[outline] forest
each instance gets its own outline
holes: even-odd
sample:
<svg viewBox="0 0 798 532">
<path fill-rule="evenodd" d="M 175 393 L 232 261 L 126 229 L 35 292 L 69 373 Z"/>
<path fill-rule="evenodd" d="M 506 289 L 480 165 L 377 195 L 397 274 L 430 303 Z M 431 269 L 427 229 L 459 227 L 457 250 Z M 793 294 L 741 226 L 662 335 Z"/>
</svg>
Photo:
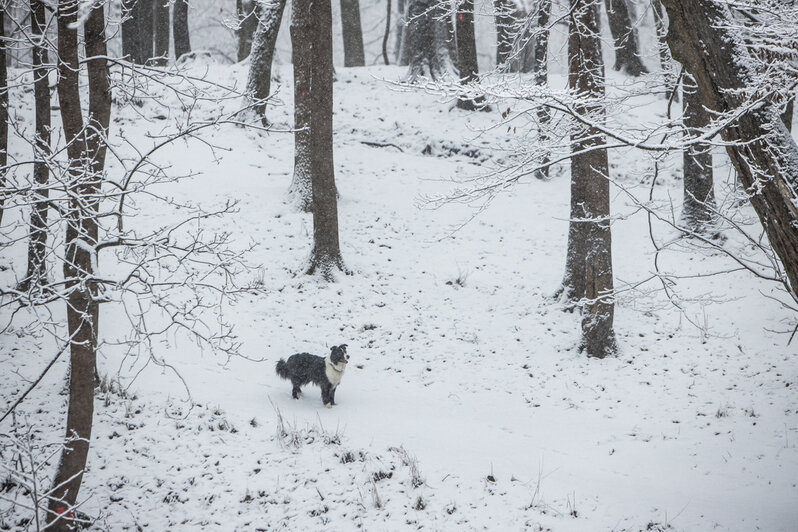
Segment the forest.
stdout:
<svg viewBox="0 0 798 532">
<path fill-rule="evenodd" d="M 0 0 L 0 531 L 467 530 L 514 531 L 795 531 L 798 521 L 798 153 L 794 103 L 798 90 L 798 4 L 793 0 L 226 0 Z"/>
</svg>

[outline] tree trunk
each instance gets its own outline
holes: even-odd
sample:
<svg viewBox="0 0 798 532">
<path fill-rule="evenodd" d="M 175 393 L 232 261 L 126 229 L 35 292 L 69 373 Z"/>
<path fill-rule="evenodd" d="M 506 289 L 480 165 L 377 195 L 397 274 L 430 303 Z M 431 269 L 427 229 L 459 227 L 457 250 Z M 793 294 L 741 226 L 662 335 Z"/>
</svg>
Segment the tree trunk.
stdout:
<svg viewBox="0 0 798 532">
<path fill-rule="evenodd" d="M 407 45 L 407 16 L 409 5 L 409 0 L 398 0 L 398 11 L 399 15 L 396 24 L 396 31 L 395 50 L 396 64 L 400 66 L 407 66 L 409 63 L 409 57 Z"/>
<path fill-rule="evenodd" d="M 307 39 L 312 36 L 311 15 L 309 11 L 312 0 L 299 0 L 292 3 L 290 30 L 292 45 L 292 58 L 294 77 L 294 168 L 292 181 L 289 191 L 289 196 L 297 208 L 305 212 L 312 212 L 313 202 L 310 161 L 311 157 L 310 132 L 310 62 L 313 51 L 311 41 Z"/>
<path fill-rule="evenodd" d="M 237 58 L 239 62 L 244 60 L 250 55 L 253 37 L 258 25 L 257 3 L 256 0 L 236 0 L 236 4 L 239 26 L 237 31 L 238 39 L 238 51 Z"/>
<path fill-rule="evenodd" d="M 670 99 L 672 95 L 677 89 L 677 75 L 674 69 L 673 60 L 666 40 L 667 32 L 666 14 L 660 0 L 653 0 L 653 11 L 658 44 L 658 50 L 661 69 L 664 75 L 665 95 L 666 99 Z"/>
<path fill-rule="evenodd" d="M 5 167 L 7 163 L 8 137 L 8 107 L 9 103 L 7 73 L 5 29 L 4 20 L 5 9 L 0 9 L 0 167 Z M 4 211 L 5 196 L 0 194 L 0 223 L 1 225 Z M 5 188 L 6 178 L 6 170 L 0 170 L 0 189 Z"/>
<path fill-rule="evenodd" d="M 633 26 L 630 12 L 626 0 L 605 0 L 607 15 L 610 29 L 615 45 L 616 59 L 614 69 L 618 71 L 625 71 L 629 76 L 637 77 L 648 72 L 640 58 L 637 31 Z"/>
<path fill-rule="evenodd" d="M 139 29 L 138 26 L 140 7 L 138 0 L 122 0 L 122 22 L 121 27 L 122 53 L 125 59 L 135 63 L 140 63 Z"/>
<path fill-rule="evenodd" d="M 270 94 L 270 89 L 272 65 L 276 41 L 285 6 L 287 0 L 262 0 L 258 9 L 260 17 L 259 23 L 253 39 L 249 74 L 247 84 L 247 91 L 253 102 L 255 111 L 260 117 L 265 117 L 266 100 Z"/>
<path fill-rule="evenodd" d="M 475 40 L 474 23 L 474 9 L 473 0 L 461 0 L 456 17 L 456 37 L 458 56 L 458 70 L 461 84 L 466 85 L 478 80 L 478 60 Z M 484 97 L 480 96 L 476 98 L 461 96 L 457 102 L 457 107 L 466 110 L 485 109 Z"/>
<path fill-rule="evenodd" d="M 496 60 L 496 66 L 510 72 L 517 71 L 517 58 L 511 58 L 513 48 L 513 44 L 517 30 L 519 18 L 519 13 L 517 5 L 511 0 L 494 0 L 496 33 L 497 37 Z"/>
<path fill-rule="evenodd" d="M 154 16 L 155 2 L 160 0 L 137 0 L 139 4 L 138 13 L 137 29 L 138 33 L 139 58 L 137 62 L 140 64 L 146 64 L 152 60 L 155 56 L 154 49 Z"/>
<path fill-rule="evenodd" d="M 391 25 L 392 5 L 392 0 L 387 0 L 386 4 L 386 22 L 384 34 L 382 44 L 382 52 L 384 63 L 386 66 L 390 64 L 388 56 L 387 48 L 390 32 Z"/>
<path fill-rule="evenodd" d="M 87 460 L 91 434 L 94 403 L 94 382 L 98 325 L 98 307 L 92 294 L 97 290 L 92 281 L 96 255 L 90 250 L 96 245 L 98 233 L 97 218 L 98 198 L 105 158 L 105 138 L 110 119 L 111 99 L 106 57 L 104 5 L 100 4 L 89 12 L 84 28 L 89 88 L 89 108 L 88 127 L 84 128 L 80 99 L 77 23 L 77 1 L 61 0 L 57 14 L 58 36 L 58 78 L 57 89 L 69 161 L 70 199 L 66 214 L 67 226 L 65 245 L 64 275 L 67 291 L 67 320 L 70 339 L 70 382 L 65 445 L 54 480 L 47 518 L 51 530 L 64 531 L 73 529 L 74 510 Z"/>
<path fill-rule="evenodd" d="M 175 55 L 176 60 L 179 60 L 182 56 L 191 52 L 191 48 L 189 35 L 188 14 L 188 0 L 175 0 L 173 11 L 173 31 Z"/>
<path fill-rule="evenodd" d="M 439 79 L 452 70 L 452 65 L 446 41 L 449 32 L 443 19 L 445 15 L 443 6 L 435 0 L 409 0 L 405 45 L 407 49 L 409 61 L 409 68 L 408 79 L 412 82 L 423 76 L 429 76 L 434 80 Z"/>
<path fill-rule="evenodd" d="M 695 232 L 703 232 L 714 219 L 714 189 L 711 147 L 703 144 L 691 146 L 683 152 L 684 193 L 682 218 L 686 226 Z M 710 117 L 703 105 L 694 80 L 691 75 L 684 75 L 682 89 L 683 107 L 683 124 L 691 137 L 699 135 L 710 124 Z"/>
<path fill-rule="evenodd" d="M 307 107 L 308 138 L 310 147 L 308 166 L 311 183 L 313 214 L 314 240 L 307 274 L 319 274 L 327 280 L 332 280 L 335 271 L 343 269 L 338 235 L 337 196 L 334 175 L 333 144 L 332 126 L 333 120 L 332 13 L 330 0 L 298 0 L 293 3 L 291 26 L 292 42 L 294 46 L 294 61 L 295 83 L 301 86 L 300 96 Z"/>
<path fill-rule="evenodd" d="M 783 123 L 777 106 L 771 102 L 763 102 L 758 106 L 754 106 L 721 132 L 729 156 L 763 226 L 774 251 L 781 260 L 788 280 L 788 287 L 794 298 L 798 296 L 798 176 L 794 171 L 798 166 L 798 147 Z M 729 8 L 708 0 L 661 0 L 667 11 L 670 24 L 668 41 L 672 54 L 696 79 L 702 102 L 708 109 L 722 113 L 738 110 L 745 103 L 740 90 L 751 85 L 752 73 L 747 69 L 752 62 L 745 46 L 724 24 L 730 20 Z"/>
<path fill-rule="evenodd" d="M 789 99 L 782 114 L 782 121 L 789 132 L 792 130 L 792 124 L 794 108 L 795 97 Z"/>
<path fill-rule="evenodd" d="M 361 23 L 359 1 L 357 0 L 340 0 L 344 53 L 344 67 L 354 67 L 365 66 L 365 61 Z"/>
<path fill-rule="evenodd" d="M 537 23 L 537 30 L 533 50 L 533 67 L 535 84 L 539 86 L 546 86 L 548 82 L 548 63 L 549 25 L 551 10 L 551 0 L 540 0 L 538 4 Z M 540 143 L 545 144 L 549 137 L 548 132 L 551 120 L 550 110 L 544 106 L 538 106 L 537 113 Z M 537 171 L 534 175 L 539 179 L 547 179 L 549 175 L 549 167 L 545 166 Z M 541 163 L 548 163 L 548 156 Z"/>
<path fill-rule="evenodd" d="M 154 59 L 153 63 L 160 66 L 168 65 L 170 39 L 169 0 L 154 0 Z"/>
<path fill-rule="evenodd" d="M 49 168 L 43 159 L 50 155 L 50 97 L 47 65 L 49 61 L 47 47 L 43 40 L 43 30 L 46 26 L 45 5 L 39 0 L 30 0 L 31 20 L 31 33 L 33 44 L 32 56 L 34 87 L 35 127 L 35 160 L 33 170 L 34 183 L 41 188 L 35 189 L 30 221 L 27 273 L 19 288 L 24 291 L 33 286 L 41 286 L 46 284 L 46 253 L 48 206 L 48 191 L 46 187 L 49 179 Z"/>
<path fill-rule="evenodd" d="M 607 149 L 598 149 L 585 153 L 578 153 L 606 143 L 604 137 L 598 130 L 585 129 L 571 133 L 573 155 L 571 162 L 571 214 L 564 285 L 568 298 L 574 302 L 584 299 L 585 303 L 582 312 L 582 348 L 591 356 L 600 358 L 612 353 L 615 348 L 613 325 L 614 314 L 613 279 L 611 252 L 610 208 Z M 599 0 L 570 0 L 568 56 L 569 64 L 569 88 L 573 93 L 588 96 L 599 101 L 604 98 L 604 69 L 599 31 Z M 578 106 L 576 111 L 598 121 L 604 121 L 605 110 L 601 102 L 588 106 Z"/>
</svg>

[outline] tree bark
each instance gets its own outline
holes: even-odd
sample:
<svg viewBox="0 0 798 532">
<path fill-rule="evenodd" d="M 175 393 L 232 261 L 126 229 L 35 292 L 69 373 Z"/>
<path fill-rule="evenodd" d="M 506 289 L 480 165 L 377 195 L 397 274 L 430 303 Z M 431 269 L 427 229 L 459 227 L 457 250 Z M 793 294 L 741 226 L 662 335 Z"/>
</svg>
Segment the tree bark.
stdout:
<svg viewBox="0 0 798 532">
<path fill-rule="evenodd" d="M 146 64 L 152 60 L 155 56 L 154 39 L 154 18 L 155 2 L 161 0 L 136 0 L 139 4 L 137 26 L 138 36 L 139 58 L 137 62 L 140 64 Z"/>
<path fill-rule="evenodd" d="M 714 218 L 714 189 L 712 156 L 709 145 L 699 144 L 687 148 L 683 154 L 683 221 L 688 228 L 697 232 L 705 231 Z M 690 136 L 697 136 L 710 124 L 710 117 L 703 105 L 694 80 L 691 75 L 684 75 L 682 89 L 683 109 L 683 124 Z"/>
<path fill-rule="evenodd" d="M 631 16 L 626 0 L 605 0 L 608 20 L 611 34 L 615 43 L 616 59 L 614 69 L 618 71 L 625 71 L 629 76 L 637 77 L 648 72 L 640 58 L 637 30 L 632 24 Z"/>
<path fill-rule="evenodd" d="M 667 30 L 666 14 L 660 0 L 653 0 L 652 5 L 658 44 L 658 53 L 662 72 L 664 77 L 665 93 L 665 98 L 669 100 L 674 92 L 677 90 L 677 75 L 674 69 L 672 56 L 666 40 Z"/>
<path fill-rule="evenodd" d="M 456 39 L 458 55 L 458 70 L 461 85 L 466 85 L 478 80 L 478 59 L 475 40 L 474 23 L 474 7 L 473 0 L 461 0 L 456 16 Z M 466 110 L 478 110 L 485 109 L 484 97 L 471 98 L 462 96 L 457 100 L 457 107 Z"/>
<path fill-rule="evenodd" d="M 77 2 L 73 0 L 60 0 L 57 17 L 58 33 L 58 78 L 57 89 L 69 161 L 69 181 L 70 200 L 66 214 L 67 226 L 65 244 L 64 275 L 67 291 L 67 320 L 70 337 L 70 375 L 66 435 L 67 439 L 54 480 L 47 518 L 50 529 L 58 532 L 74 529 L 74 509 L 85 469 L 91 435 L 94 401 L 94 385 L 98 324 L 98 307 L 93 296 L 96 288 L 92 280 L 96 258 L 92 248 L 96 245 L 98 233 L 97 218 L 98 197 L 106 153 L 105 139 L 110 119 L 111 98 L 106 57 L 104 5 L 100 4 L 90 11 L 84 28 L 89 88 L 89 116 L 84 129 L 80 98 L 77 23 Z"/>
<path fill-rule="evenodd" d="M 446 40 L 449 33 L 447 26 L 442 18 L 444 14 L 442 5 L 435 0 L 409 0 L 405 45 L 407 49 L 409 68 L 408 79 L 412 82 L 423 76 L 430 76 L 433 80 L 439 79 L 452 69 L 452 65 Z"/>
<path fill-rule="evenodd" d="M 582 311 L 582 347 L 590 356 L 601 358 L 615 351 L 615 339 L 613 329 L 614 310 L 611 250 L 610 209 L 607 149 L 594 149 L 606 142 L 603 136 L 598 130 L 585 129 L 572 133 L 571 184 L 571 211 L 564 288 L 569 299 L 574 302 L 585 301 Z M 568 53 L 569 67 L 569 87 L 572 92 L 600 101 L 604 98 L 604 69 L 598 23 L 599 7 L 598 0 L 570 0 Z M 577 112 L 589 116 L 594 120 L 603 120 L 605 113 L 603 103 L 577 106 Z"/>
<path fill-rule="evenodd" d="M 170 40 L 169 0 L 154 0 L 153 8 L 154 22 L 154 64 L 161 66 L 168 64 Z"/>
<path fill-rule="evenodd" d="M 237 58 L 239 62 L 244 60 L 250 55 L 254 34 L 258 25 L 257 0 L 236 0 L 236 4 L 239 26 L 237 31 L 238 39 L 238 51 Z"/>
<path fill-rule="evenodd" d="M 516 4 L 511 0 L 494 0 L 496 33 L 497 37 L 496 60 L 496 66 L 511 72 L 518 71 L 517 65 L 517 61 L 511 60 L 512 51 L 520 13 Z"/>
<path fill-rule="evenodd" d="M 358 0 L 340 0 L 344 53 L 344 67 L 354 67 L 365 66 L 365 60 L 359 2 Z"/>
<path fill-rule="evenodd" d="M 259 5 L 258 12 L 260 16 L 258 26 L 252 44 L 250 67 L 247 85 L 247 91 L 253 102 L 255 111 L 260 117 L 265 117 L 266 99 L 270 96 L 271 73 L 275 46 L 285 6 L 287 0 L 262 0 Z"/>
<path fill-rule="evenodd" d="M 764 101 L 760 105 L 752 106 L 733 123 L 721 131 L 728 155 L 768 236 L 772 248 L 781 261 L 788 280 L 788 289 L 794 297 L 798 297 L 798 180 L 798 147 L 781 120 L 780 111 L 772 101 Z M 751 84 L 752 74 L 748 69 L 751 62 L 746 46 L 724 25 L 731 19 L 728 7 L 709 0 L 661 0 L 667 11 L 670 24 L 668 41 L 672 54 L 696 79 L 702 102 L 708 109 L 721 113 L 739 110 L 745 103 L 741 90 Z"/>
<path fill-rule="evenodd" d="M 5 9 L 0 9 L 0 167 L 5 167 L 7 163 L 8 137 L 8 107 L 9 103 L 7 74 L 5 30 L 4 20 Z M 5 197 L 3 194 L 0 198 L 0 224 L 2 224 L 4 209 Z M 0 188 L 5 188 L 6 178 L 6 170 L 0 170 Z"/>
<path fill-rule="evenodd" d="M 188 20 L 188 0 L 175 0 L 173 11 L 173 31 L 175 55 L 176 60 L 179 60 L 182 56 L 191 52 L 190 38 Z"/>
<path fill-rule="evenodd" d="M 407 43 L 407 17 L 409 5 L 409 0 L 398 0 L 398 11 L 399 15 L 396 24 L 396 31 L 395 50 L 396 64 L 400 66 L 407 66 L 409 63 L 409 57 Z"/>
<path fill-rule="evenodd" d="M 121 27 L 122 53 L 126 60 L 136 63 L 140 63 L 139 29 L 138 28 L 140 5 L 137 0 L 122 0 L 122 22 Z"/>
<path fill-rule="evenodd" d="M 538 4 L 537 23 L 537 31 L 534 42 L 533 51 L 533 68 L 535 85 L 544 86 L 548 84 L 548 63 L 549 25 L 551 10 L 551 0 L 540 0 Z M 550 110 L 544 106 L 538 106 L 537 113 L 540 143 L 545 144 L 549 137 L 548 132 L 551 120 Z M 549 166 L 544 166 L 534 174 L 539 179 L 547 179 L 549 175 Z M 548 163 L 548 156 L 541 162 Z"/>
<path fill-rule="evenodd" d="M 47 48 L 43 40 L 43 30 L 46 25 L 45 6 L 40 0 L 30 0 L 31 22 L 31 34 L 33 43 L 32 56 L 34 87 L 35 129 L 35 160 L 33 170 L 34 183 L 39 187 L 34 190 L 34 199 L 31 212 L 29 236 L 27 273 L 19 288 L 24 291 L 33 286 L 41 286 L 46 284 L 46 253 L 48 206 L 48 191 L 46 187 L 49 179 L 49 170 L 47 164 L 43 159 L 50 154 L 50 96 L 47 65 L 49 61 Z"/>
<path fill-rule="evenodd" d="M 313 200 L 310 161 L 311 157 L 310 118 L 310 101 L 311 73 L 310 64 L 312 51 L 312 43 L 308 38 L 313 35 L 310 19 L 311 0 L 299 0 L 292 3 L 290 30 L 292 45 L 292 58 L 294 78 L 294 168 L 292 181 L 289 191 L 289 196 L 300 211 L 309 212 L 313 210 Z"/>
</svg>

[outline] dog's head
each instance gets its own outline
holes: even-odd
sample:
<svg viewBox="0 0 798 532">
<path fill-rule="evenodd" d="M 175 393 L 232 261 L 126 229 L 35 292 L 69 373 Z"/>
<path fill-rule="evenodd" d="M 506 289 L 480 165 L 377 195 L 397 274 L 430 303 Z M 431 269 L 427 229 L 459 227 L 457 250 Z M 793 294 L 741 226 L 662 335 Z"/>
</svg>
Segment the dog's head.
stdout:
<svg viewBox="0 0 798 532">
<path fill-rule="evenodd" d="M 347 346 L 346 344 L 340 344 L 342 345 L 332 347 L 330 357 L 331 362 L 336 365 L 343 363 L 344 364 L 348 363 L 349 357 L 346 350 Z"/>
</svg>

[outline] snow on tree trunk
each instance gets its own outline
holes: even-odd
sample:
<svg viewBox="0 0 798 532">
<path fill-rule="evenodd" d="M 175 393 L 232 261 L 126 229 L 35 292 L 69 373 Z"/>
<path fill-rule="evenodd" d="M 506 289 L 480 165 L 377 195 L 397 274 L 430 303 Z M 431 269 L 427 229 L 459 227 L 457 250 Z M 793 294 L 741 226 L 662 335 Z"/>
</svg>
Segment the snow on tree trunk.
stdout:
<svg viewBox="0 0 798 532">
<path fill-rule="evenodd" d="M 677 90 L 676 86 L 678 82 L 671 53 L 666 41 L 667 29 L 666 15 L 660 0 L 653 0 L 652 6 L 654 15 L 655 27 L 657 38 L 659 56 L 661 69 L 663 73 L 666 99 L 670 99 L 672 94 Z"/>
<path fill-rule="evenodd" d="M 242 61 L 250 55 L 254 34 L 258 25 L 258 21 L 257 4 L 256 0 L 236 0 L 236 11 L 239 25 L 237 30 L 238 42 L 237 61 Z"/>
<path fill-rule="evenodd" d="M 548 55 L 549 33 L 548 27 L 551 13 L 551 0 L 540 0 L 538 4 L 537 23 L 537 30 L 533 47 L 533 68 L 535 85 L 544 86 L 548 84 Z M 539 137 L 542 145 L 548 140 L 548 130 L 551 120 L 550 110 L 544 106 L 539 106 L 537 110 Z M 539 179 L 546 179 L 549 175 L 549 167 L 547 166 L 538 170 L 535 175 Z M 548 163 L 548 158 L 544 158 L 543 164 Z"/>
<path fill-rule="evenodd" d="M 259 22 L 252 44 L 249 74 L 247 84 L 247 92 L 253 100 L 255 112 L 261 117 L 265 116 L 266 100 L 270 94 L 272 64 L 277 37 L 285 6 L 287 0 L 262 0 L 258 6 Z"/>
<path fill-rule="evenodd" d="M 709 0 L 661 0 L 667 11 L 670 24 L 668 40 L 672 55 L 695 77 L 703 104 L 710 110 L 721 113 L 740 112 L 740 108 L 748 103 L 748 108 L 730 125 L 721 131 L 728 155 L 766 232 L 772 248 L 781 261 L 788 281 L 788 287 L 794 298 L 798 296 L 798 147 L 783 123 L 778 106 L 767 99 L 751 106 L 740 89 L 750 86 L 753 75 L 750 56 L 745 44 L 725 26 L 731 20 L 728 6 Z"/>
<path fill-rule="evenodd" d="M 175 57 L 178 61 L 182 56 L 191 52 L 191 48 L 189 35 L 188 16 L 188 0 L 175 0 L 173 11 L 173 29 Z"/>
<path fill-rule="evenodd" d="M 42 40 L 46 22 L 44 5 L 38 0 L 30 0 L 31 20 L 31 33 L 33 44 L 32 56 L 34 84 L 35 127 L 36 135 L 35 139 L 36 153 L 33 171 L 34 183 L 39 186 L 33 193 L 34 199 L 30 220 L 27 270 L 26 275 L 19 288 L 24 291 L 33 286 L 40 286 L 46 283 L 46 246 L 47 236 L 48 200 L 49 193 L 46 187 L 49 179 L 49 169 L 44 158 L 50 154 L 50 94 L 48 82 L 48 51 Z"/>
<path fill-rule="evenodd" d="M 444 6 L 435 0 L 409 0 L 407 20 L 408 24 L 405 30 L 409 67 L 408 79 L 411 83 L 424 75 L 436 80 L 452 72 L 453 67 L 446 41 L 449 37 L 449 31 L 444 20 L 445 13 Z"/>
<path fill-rule="evenodd" d="M 682 217 L 685 225 L 693 231 L 702 232 L 713 219 L 714 201 L 714 196 L 712 156 L 709 145 L 703 144 L 697 144 L 685 149 L 683 155 L 683 188 L 684 192 Z M 683 103 L 683 125 L 691 136 L 696 136 L 710 124 L 710 117 L 703 105 L 694 80 L 691 75 L 684 75 L 682 95 Z"/>
<path fill-rule="evenodd" d="M 341 16 L 344 51 L 344 67 L 352 67 L 365 66 L 365 61 L 361 23 L 359 1 L 357 0 L 341 0 L 340 4 L 341 8 Z"/>
<path fill-rule="evenodd" d="M 515 37 L 519 27 L 519 22 L 523 17 L 518 7 L 513 0 L 494 0 L 496 34 L 497 38 L 496 59 L 496 66 L 510 72 L 518 72 L 518 57 L 514 57 L 513 48 Z"/>
<path fill-rule="evenodd" d="M 5 10 L 0 8 L 0 167 L 5 167 L 7 163 L 8 135 L 8 108 L 9 102 L 7 76 L 6 47 L 4 19 Z M 0 195 L 0 223 L 2 223 L 4 209 L 5 197 Z M 6 176 L 5 175 L 6 171 L 0 170 L 0 188 L 5 187 Z"/>
<path fill-rule="evenodd" d="M 465 85 L 478 80 L 478 60 L 475 40 L 474 23 L 473 0 L 461 0 L 456 17 L 456 40 L 458 55 L 458 70 L 461 84 Z M 473 98 L 462 96 L 457 100 L 457 107 L 466 110 L 485 109 L 484 97 Z"/>
<path fill-rule="evenodd" d="M 305 212 L 310 212 L 313 207 L 310 160 L 311 156 L 310 133 L 310 76 L 309 57 L 312 52 L 312 44 L 308 37 L 313 35 L 308 28 L 303 27 L 309 24 L 310 13 L 304 13 L 310 6 L 311 0 L 300 0 L 292 4 L 290 31 L 292 46 L 294 82 L 294 168 L 292 182 L 289 189 L 289 196 L 297 208 Z"/>
<path fill-rule="evenodd" d="M 612 353 L 616 347 L 613 329 L 614 309 L 611 246 L 609 183 L 607 149 L 601 149 L 580 153 L 605 143 L 604 136 L 596 130 L 583 128 L 571 134 L 572 149 L 575 154 L 571 159 L 571 208 L 564 289 L 567 296 L 572 302 L 584 301 L 582 312 L 582 348 L 591 356 L 600 358 Z M 599 31 L 599 0 L 570 0 L 568 53 L 569 69 L 569 88 L 572 92 L 592 99 L 593 103 L 577 105 L 577 113 L 590 116 L 592 120 L 603 121 L 605 113 L 604 104 L 604 69 Z"/>
<path fill-rule="evenodd" d="M 648 72 L 640 58 L 637 30 L 632 23 L 632 15 L 626 0 L 605 0 L 609 28 L 614 40 L 616 58 L 614 69 L 618 71 L 625 71 L 629 76 L 637 77 Z"/>
</svg>

